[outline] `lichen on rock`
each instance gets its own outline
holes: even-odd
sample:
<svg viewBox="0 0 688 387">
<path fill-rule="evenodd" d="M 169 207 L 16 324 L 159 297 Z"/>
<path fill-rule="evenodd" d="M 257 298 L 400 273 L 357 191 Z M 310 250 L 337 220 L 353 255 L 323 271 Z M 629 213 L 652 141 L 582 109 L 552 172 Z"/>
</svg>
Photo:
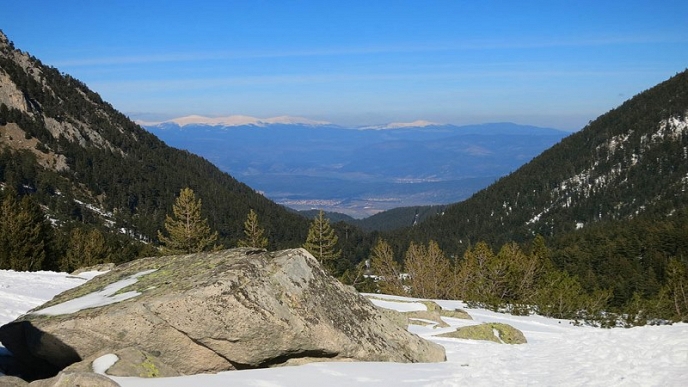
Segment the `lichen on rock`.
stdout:
<svg viewBox="0 0 688 387">
<path fill-rule="evenodd" d="M 192 374 L 265 367 L 314 361 L 351 361 L 437 362 L 446 360 L 443 347 L 414 335 L 379 311 L 370 301 L 327 274 L 315 258 L 303 249 L 269 252 L 252 249 L 232 249 L 217 252 L 146 258 L 121 265 L 79 287 L 61 294 L 40 309 L 102 290 L 108 286 L 138 273 L 147 273 L 119 291 L 138 293 L 136 297 L 116 303 L 84 309 L 65 315 L 47 316 L 31 313 L 20 318 L 40 331 L 49 333 L 77 352 L 80 359 L 89 359 L 104 352 L 118 354 L 126 348 L 132 348 L 145 355 L 128 363 L 142 365 L 123 371 L 128 376 L 153 376 L 167 374 L 161 367 L 165 366 L 178 374 Z M 108 372 L 125 367 L 120 359 Z"/>
<path fill-rule="evenodd" d="M 521 331 L 507 324 L 499 323 L 483 323 L 483 324 L 460 327 L 455 331 L 437 335 L 439 337 L 446 337 L 463 339 L 480 340 L 492 341 L 496 343 L 505 344 L 523 344 L 528 342 Z"/>
</svg>

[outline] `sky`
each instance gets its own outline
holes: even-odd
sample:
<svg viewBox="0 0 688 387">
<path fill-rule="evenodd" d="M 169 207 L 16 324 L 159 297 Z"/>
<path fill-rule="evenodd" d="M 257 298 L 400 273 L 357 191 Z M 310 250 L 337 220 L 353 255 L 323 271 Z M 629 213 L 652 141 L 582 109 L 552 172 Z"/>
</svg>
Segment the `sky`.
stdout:
<svg viewBox="0 0 688 387">
<path fill-rule="evenodd" d="M 17 47 L 83 82 L 132 119 L 159 120 L 195 114 L 209 116 L 246 115 L 263 118 L 290 115 L 354 126 L 425 120 L 442 123 L 465 124 L 508 121 L 574 131 L 629 98 L 688 68 L 688 4 L 685 0 L 533 1 L 268 1 L 128 1 L 74 1 L 0 0 L 0 28 Z"/>
</svg>

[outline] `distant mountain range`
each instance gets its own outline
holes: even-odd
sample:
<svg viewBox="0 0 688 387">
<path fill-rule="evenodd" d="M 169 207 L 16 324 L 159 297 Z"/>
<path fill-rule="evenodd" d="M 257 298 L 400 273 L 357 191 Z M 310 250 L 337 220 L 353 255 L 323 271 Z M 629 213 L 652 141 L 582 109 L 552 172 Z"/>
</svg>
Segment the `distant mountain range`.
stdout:
<svg viewBox="0 0 688 387">
<path fill-rule="evenodd" d="M 366 217 L 391 208 L 425 205 L 440 205 L 461 201 L 522 165 L 569 134 L 559 130 L 506 123 L 461 126 L 447 125 L 422 121 L 350 128 L 297 117 L 280 117 L 265 119 L 243 116 L 213 118 L 189 116 L 158 123 L 139 122 L 148 130 L 170 145 L 202 156 L 233 176 L 280 204 L 299 210 L 318 209 L 343 213 L 358 218 Z"/>
<path fill-rule="evenodd" d="M 226 127 L 252 125 L 253 126 L 263 126 L 276 124 L 293 125 L 328 125 L 331 123 L 324 121 L 318 121 L 300 117 L 282 116 L 264 119 L 249 116 L 239 115 L 235 115 L 223 117 L 208 117 L 197 115 L 190 115 L 169 120 L 157 122 L 137 121 L 140 126 L 157 126 L 163 124 L 175 124 L 181 127 L 189 125 L 198 125 L 221 126 Z"/>
</svg>

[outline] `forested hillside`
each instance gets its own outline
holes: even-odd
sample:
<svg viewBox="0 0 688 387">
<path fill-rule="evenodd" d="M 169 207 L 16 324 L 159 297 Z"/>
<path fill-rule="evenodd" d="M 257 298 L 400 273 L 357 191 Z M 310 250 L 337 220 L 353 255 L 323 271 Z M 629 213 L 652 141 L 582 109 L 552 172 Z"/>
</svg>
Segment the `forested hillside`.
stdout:
<svg viewBox="0 0 688 387">
<path fill-rule="evenodd" d="M 561 274 L 543 289 L 578 288 L 592 298 L 587 302 L 620 311 L 629 316 L 645 313 L 671 315 L 684 319 L 688 316 L 688 118 L 688 72 L 683 72 L 638 95 L 592 122 L 519 169 L 465 201 L 447 207 L 444 212 L 416 226 L 385 235 L 398 259 L 406 251 L 405 261 L 414 244 L 438 243 L 438 247 L 451 259 L 455 273 L 478 257 L 477 272 L 495 270 L 492 274 L 509 272 L 507 267 L 518 260 L 511 243 L 516 242 L 525 251 L 535 255 L 542 271 L 550 264 Z M 538 249 L 532 245 L 537 236 L 543 236 Z M 507 280 L 492 278 L 485 274 L 492 284 Z M 574 292 L 565 298 L 577 298 Z M 470 293 L 458 293 L 470 298 Z"/>
<path fill-rule="evenodd" d="M 688 204 L 688 96 L 688 72 L 683 72 L 636 96 L 595 120 L 583 129 L 568 137 L 516 171 L 467 200 L 447 208 L 443 216 L 436 217 L 418 227 L 418 235 L 427 235 L 441 240 L 445 246 L 457 249 L 461 244 L 484 240 L 496 243 L 529 240 L 535 235 L 554 236 L 609 220 L 622 220 L 645 216 L 662 219 Z"/>
<path fill-rule="evenodd" d="M 106 238 L 112 260 L 123 261 L 145 253 L 148 245 L 157 243 L 157 234 L 181 189 L 189 186 L 202 201 L 202 211 L 212 229 L 219 231 L 219 242 L 228 247 L 234 246 L 242 236 L 243 224 L 250 210 L 255 210 L 272 248 L 297 247 L 305 240 L 308 222 L 305 218 L 285 210 L 198 156 L 166 146 L 163 142 L 128 119 L 81 82 L 15 48 L 4 35 L 0 32 L 0 181 L 3 199 L 21 202 L 22 197 L 28 197 L 27 208 L 41 206 L 55 226 L 56 233 L 46 243 L 44 265 L 32 268 L 54 268 L 56 259 L 68 249 L 70 234 L 74 229 L 96 230 Z"/>
</svg>

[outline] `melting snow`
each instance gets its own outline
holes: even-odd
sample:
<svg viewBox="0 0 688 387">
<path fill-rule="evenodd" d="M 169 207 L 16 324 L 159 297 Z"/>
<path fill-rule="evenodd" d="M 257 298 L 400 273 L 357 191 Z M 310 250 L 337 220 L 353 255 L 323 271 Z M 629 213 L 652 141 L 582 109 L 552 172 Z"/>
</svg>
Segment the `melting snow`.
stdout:
<svg viewBox="0 0 688 387">
<path fill-rule="evenodd" d="M 137 282 L 139 277 L 152 273 L 157 270 L 153 269 L 138 273 L 127 278 L 106 286 L 103 290 L 85 295 L 65 302 L 42 309 L 33 312 L 34 314 L 51 315 L 58 315 L 74 313 L 84 309 L 109 305 L 133 298 L 141 294 L 140 292 L 132 291 L 116 294 L 120 290 Z"/>
</svg>

